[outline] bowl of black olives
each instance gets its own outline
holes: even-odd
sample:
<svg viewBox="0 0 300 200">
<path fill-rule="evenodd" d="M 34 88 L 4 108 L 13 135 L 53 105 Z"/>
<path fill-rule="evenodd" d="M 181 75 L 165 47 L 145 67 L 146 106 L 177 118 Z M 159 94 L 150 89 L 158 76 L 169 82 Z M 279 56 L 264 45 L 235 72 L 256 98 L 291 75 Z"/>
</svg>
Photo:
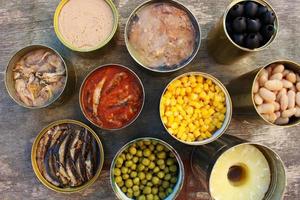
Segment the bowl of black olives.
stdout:
<svg viewBox="0 0 300 200">
<path fill-rule="evenodd" d="M 249 51 L 257 51 L 262 49 L 268 46 L 273 41 L 277 34 L 278 30 L 278 20 L 274 10 L 266 1 L 262 0 L 242 0 L 230 5 L 225 15 L 225 19 L 224 28 L 227 35 L 230 40 L 236 45 L 244 50 Z"/>
</svg>

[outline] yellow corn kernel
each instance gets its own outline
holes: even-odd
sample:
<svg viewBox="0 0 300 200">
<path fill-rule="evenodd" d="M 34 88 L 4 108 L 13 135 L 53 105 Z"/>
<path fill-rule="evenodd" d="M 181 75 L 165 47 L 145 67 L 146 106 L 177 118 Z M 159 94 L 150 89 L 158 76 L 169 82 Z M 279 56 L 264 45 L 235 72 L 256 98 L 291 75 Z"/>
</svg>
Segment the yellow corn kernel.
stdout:
<svg viewBox="0 0 300 200">
<path fill-rule="evenodd" d="M 222 126 L 222 123 L 220 122 L 219 121 L 216 125 L 216 126 L 219 130 Z"/>
<path fill-rule="evenodd" d="M 171 128 L 174 130 L 178 129 L 178 125 L 175 121 L 173 124 L 172 122 Z"/>
<path fill-rule="evenodd" d="M 167 120 L 168 118 L 168 124 L 172 124 L 174 121 L 174 116 L 172 115 L 170 116 L 168 116 Z"/>
<path fill-rule="evenodd" d="M 189 95 L 192 91 L 192 88 L 191 87 L 187 87 L 186 90 L 186 91 Z"/>
<path fill-rule="evenodd" d="M 188 82 L 188 78 L 189 77 L 185 76 L 181 78 L 180 77 L 180 81 L 183 83 L 184 83 Z"/>
<path fill-rule="evenodd" d="M 210 79 L 208 79 L 205 81 L 208 85 L 212 85 L 212 80 Z"/>
<path fill-rule="evenodd" d="M 193 75 L 192 74 L 189 78 L 189 81 L 192 83 L 196 83 L 196 81 L 197 81 L 195 76 Z"/>
<path fill-rule="evenodd" d="M 166 111 L 165 114 L 167 117 L 172 116 L 174 114 L 170 111 Z"/>
<path fill-rule="evenodd" d="M 193 107 L 189 106 L 186 111 L 189 115 L 191 115 L 195 112 L 194 111 Z"/>
<path fill-rule="evenodd" d="M 203 88 L 205 91 L 209 91 L 209 85 L 206 83 L 204 83 L 203 86 Z"/>
<path fill-rule="evenodd" d="M 193 134 L 195 138 L 199 137 L 201 133 L 200 132 L 199 130 L 194 130 Z"/>
<path fill-rule="evenodd" d="M 200 137 L 203 139 L 206 139 L 206 134 L 205 133 L 201 133 Z"/>
<path fill-rule="evenodd" d="M 206 131 L 205 134 L 207 138 L 213 137 L 212 136 L 212 134 L 210 132 Z"/>
<path fill-rule="evenodd" d="M 187 135 L 185 134 L 184 133 L 180 139 L 184 141 L 188 140 L 187 139 Z"/>
<path fill-rule="evenodd" d="M 219 114 L 218 118 L 220 121 L 224 121 L 225 117 L 225 115 L 223 114 Z"/>
<path fill-rule="evenodd" d="M 202 84 L 204 79 L 201 75 L 198 75 L 196 78 L 198 83 Z"/>
<path fill-rule="evenodd" d="M 193 132 L 195 129 L 196 128 L 194 124 L 192 123 L 191 123 L 188 125 L 190 132 Z"/>
<path fill-rule="evenodd" d="M 168 122 L 167 117 L 162 117 L 162 122 L 165 124 L 169 123 Z"/>
<path fill-rule="evenodd" d="M 191 99 L 193 100 L 197 100 L 198 99 L 198 95 L 194 93 L 191 94 Z"/>
</svg>

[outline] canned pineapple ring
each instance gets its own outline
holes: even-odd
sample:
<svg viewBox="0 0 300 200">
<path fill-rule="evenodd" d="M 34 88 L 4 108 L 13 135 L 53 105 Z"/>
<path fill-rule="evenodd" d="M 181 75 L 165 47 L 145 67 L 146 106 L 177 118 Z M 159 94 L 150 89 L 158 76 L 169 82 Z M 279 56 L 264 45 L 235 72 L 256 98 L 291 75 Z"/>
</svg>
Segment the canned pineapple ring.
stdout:
<svg viewBox="0 0 300 200">
<path fill-rule="evenodd" d="M 213 77 L 207 74 L 198 72 L 193 72 L 179 76 L 169 83 L 164 92 L 161 98 L 160 105 L 160 115 L 162 122 L 169 134 L 181 142 L 191 145 L 199 145 L 208 143 L 219 137 L 226 129 L 230 121 L 232 113 L 232 109 L 230 97 L 226 89 L 222 83 Z"/>
</svg>

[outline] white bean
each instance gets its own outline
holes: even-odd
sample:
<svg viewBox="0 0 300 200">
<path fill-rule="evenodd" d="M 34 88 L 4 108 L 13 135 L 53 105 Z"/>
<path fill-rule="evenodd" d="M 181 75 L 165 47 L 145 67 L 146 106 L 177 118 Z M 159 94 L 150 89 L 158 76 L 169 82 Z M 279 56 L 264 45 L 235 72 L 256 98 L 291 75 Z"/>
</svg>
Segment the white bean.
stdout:
<svg viewBox="0 0 300 200">
<path fill-rule="evenodd" d="M 283 79 L 282 81 L 284 89 L 285 88 L 289 88 L 293 87 L 293 83 L 287 80 Z"/>
<path fill-rule="evenodd" d="M 273 67 L 271 66 L 267 67 L 266 69 L 268 73 L 268 77 L 270 77 L 272 75 L 272 71 Z"/>
<path fill-rule="evenodd" d="M 278 116 L 274 113 L 270 113 L 272 114 L 269 114 L 269 120 L 272 124 L 273 123 L 276 121 L 277 117 Z"/>
<path fill-rule="evenodd" d="M 280 125 L 284 125 L 289 123 L 289 118 L 285 118 L 282 117 L 278 118 L 275 122 L 275 124 Z"/>
<path fill-rule="evenodd" d="M 285 69 L 282 73 L 284 78 L 285 77 L 287 77 L 285 76 L 291 72 L 292 71 Z"/>
<path fill-rule="evenodd" d="M 300 117 L 300 107 L 296 107 L 296 110 L 295 117 Z"/>
<path fill-rule="evenodd" d="M 296 74 L 296 78 L 297 82 L 300 82 L 300 75 L 298 74 Z"/>
<path fill-rule="evenodd" d="M 283 88 L 283 84 L 282 81 L 278 80 L 270 80 L 266 82 L 264 86 L 268 89 L 273 91 L 277 91 L 282 89 Z"/>
<path fill-rule="evenodd" d="M 296 74 L 292 72 L 290 72 L 290 73 L 286 75 L 286 79 L 291 82 L 294 83 L 296 82 Z"/>
<path fill-rule="evenodd" d="M 257 111 L 262 114 L 266 114 L 273 113 L 275 110 L 275 108 L 273 104 L 271 103 L 267 103 L 257 106 Z"/>
<path fill-rule="evenodd" d="M 282 112 L 279 111 L 275 112 L 275 113 L 278 119 L 281 115 L 281 113 Z"/>
<path fill-rule="evenodd" d="M 275 108 L 275 111 L 279 111 L 280 109 L 281 108 L 279 103 L 275 101 L 273 102 L 272 102 Z"/>
<path fill-rule="evenodd" d="M 283 118 L 289 118 L 293 116 L 293 114 L 294 116 L 296 112 L 296 108 L 290 108 L 290 109 L 283 111 L 281 115 Z"/>
<path fill-rule="evenodd" d="M 300 92 L 297 92 L 295 99 L 297 105 L 300 107 Z"/>
<path fill-rule="evenodd" d="M 264 86 L 264 84 L 267 80 L 268 82 L 268 71 L 266 69 L 262 69 L 259 76 L 259 80 L 257 81 L 259 81 L 259 85 L 262 86 Z"/>
<path fill-rule="evenodd" d="M 259 93 L 260 96 L 267 102 L 272 102 L 276 100 L 276 95 L 272 92 L 269 90 L 265 88 L 260 88 Z"/>
<path fill-rule="evenodd" d="M 270 80 L 282 80 L 283 76 L 282 73 L 275 73 L 277 74 L 273 74 L 270 78 Z"/>
<path fill-rule="evenodd" d="M 300 92 L 300 83 L 299 81 L 296 85 L 297 90 Z"/>
<path fill-rule="evenodd" d="M 259 90 L 259 82 L 257 80 L 254 82 L 253 89 L 253 93 L 257 93 Z"/>
<path fill-rule="evenodd" d="M 258 93 L 254 95 L 254 100 L 256 105 L 261 105 L 263 102 L 263 100 Z"/>
<path fill-rule="evenodd" d="M 280 102 L 281 97 L 282 95 L 286 95 L 287 93 L 287 89 L 286 88 L 282 88 L 278 94 L 277 93 L 276 101 L 279 102 Z"/>
<path fill-rule="evenodd" d="M 283 94 L 280 99 L 281 110 L 283 111 L 287 109 L 288 107 L 288 105 L 289 101 L 288 96 Z"/>
<path fill-rule="evenodd" d="M 282 73 L 285 69 L 284 65 L 283 64 L 279 64 L 275 66 L 274 66 L 273 70 L 273 74 L 280 73 Z"/>
<path fill-rule="evenodd" d="M 288 98 L 288 108 L 291 109 L 289 108 L 294 108 L 295 106 L 295 101 L 296 95 L 294 91 L 290 90 L 289 90 L 287 94 Z"/>
</svg>

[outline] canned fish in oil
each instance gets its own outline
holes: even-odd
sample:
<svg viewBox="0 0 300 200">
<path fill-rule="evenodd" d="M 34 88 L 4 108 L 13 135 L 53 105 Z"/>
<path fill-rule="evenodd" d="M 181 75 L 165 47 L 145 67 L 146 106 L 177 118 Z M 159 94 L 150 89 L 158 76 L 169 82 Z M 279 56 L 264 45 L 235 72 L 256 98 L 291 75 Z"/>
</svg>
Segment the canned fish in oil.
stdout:
<svg viewBox="0 0 300 200">
<path fill-rule="evenodd" d="M 199 180 L 206 190 L 210 193 L 213 198 L 219 195 L 223 195 L 221 199 L 226 199 L 225 196 L 229 191 L 223 191 L 218 188 L 218 183 L 222 185 L 225 188 L 233 188 L 235 192 L 231 191 L 235 198 L 246 199 L 238 196 L 241 194 L 248 198 L 250 196 L 237 190 L 237 187 L 242 186 L 245 190 L 245 187 L 254 187 L 249 184 L 252 180 L 256 180 L 252 183 L 255 187 L 264 185 L 263 191 L 259 191 L 260 196 L 255 199 L 270 200 L 282 200 L 286 185 L 286 175 L 284 163 L 274 151 L 268 147 L 258 143 L 247 142 L 231 135 L 223 135 L 216 141 L 203 146 L 194 148 L 194 149 L 191 155 L 191 165 L 194 176 Z M 267 174 L 261 179 L 254 178 L 255 174 L 259 177 L 263 173 Z M 255 168 L 256 165 L 262 168 Z M 262 171 L 266 169 L 267 173 Z M 242 173 L 238 173 L 240 169 Z M 262 173 L 259 174 L 259 169 Z"/>
<path fill-rule="evenodd" d="M 289 60 L 278 60 L 272 62 L 268 64 L 263 67 L 260 67 L 241 76 L 229 82 L 227 86 L 229 92 L 232 98 L 234 108 L 237 113 L 240 114 L 250 115 L 256 119 L 256 123 L 265 124 L 263 125 L 269 124 L 267 125 L 279 126 L 267 120 L 257 111 L 257 107 L 254 100 L 253 89 L 256 81 L 261 71 L 271 65 L 283 64 L 286 68 L 300 74 L 300 66 L 299 64 Z M 291 127 L 300 124 L 300 118 L 294 118 L 287 123 L 289 124 L 281 125 L 280 126 Z"/>
<path fill-rule="evenodd" d="M 279 26 L 278 17 L 276 13 L 272 7 L 267 1 L 263 0 L 251 0 L 266 7 L 275 14 L 275 19 L 274 24 L 275 32 L 268 42 L 262 46 L 258 48 L 252 49 L 246 48 L 236 44 L 230 37 L 226 27 L 226 19 L 231 8 L 237 4 L 243 2 L 250 1 L 248 0 L 233 0 L 226 9 L 223 15 L 216 25 L 212 29 L 209 34 L 208 44 L 208 48 L 209 52 L 214 58 L 218 63 L 225 64 L 230 64 L 236 62 L 250 54 L 261 51 L 269 47 L 274 40 L 278 32 Z"/>
<path fill-rule="evenodd" d="M 41 131 L 36 138 L 32 146 L 31 159 L 33 170 L 38 179 L 42 182 L 43 185 L 52 190 L 61 193 L 70 193 L 82 191 L 92 185 L 98 178 L 102 169 L 104 160 L 104 153 L 103 146 L 99 138 L 95 132 L 89 127 L 81 122 L 74 120 L 67 119 L 63 120 L 56 121 L 50 124 Z M 78 186 L 62 185 L 55 185 L 56 183 L 53 177 L 53 173 L 48 171 L 46 176 L 40 169 L 39 161 L 40 155 L 38 149 L 40 152 L 40 143 L 43 139 L 49 132 L 51 130 L 58 130 L 57 126 L 61 128 L 62 131 L 65 126 L 75 127 L 80 129 L 79 133 L 77 132 L 64 132 L 59 135 L 57 131 L 55 136 L 53 133 L 47 143 L 49 148 L 42 161 L 46 166 L 45 162 L 52 160 L 57 161 L 56 164 L 58 163 L 59 174 L 63 174 L 65 171 L 65 181 L 71 181 L 68 183 L 73 183 L 73 178 L 68 170 L 71 170 L 72 174 L 75 174 L 75 172 L 68 168 L 69 160 L 65 163 L 61 163 L 59 157 L 58 161 L 53 159 L 57 159 L 56 155 L 60 156 L 62 145 L 66 145 L 66 150 L 69 150 L 65 158 L 67 160 L 69 156 L 72 158 L 72 156 L 76 156 L 76 151 L 71 150 L 74 144 L 76 147 L 80 146 L 79 154 L 75 163 L 77 168 L 77 160 L 81 158 L 81 154 L 84 150 L 82 149 L 92 149 L 97 148 L 96 158 L 97 162 L 96 167 L 92 167 L 93 169 L 93 174 L 85 175 L 76 171 L 75 179 L 76 181 L 81 180 L 81 183 L 78 182 Z M 88 167 L 90 153 L 86 154 L 87 159 L 79 164 L 84 164 Z M 87 146 L 87 141 L 91 141 L 92 147 Z M 62 184 L 64 180 L 63 180 L 62 176 L 59 176 L 60 183 Z M 51 152 L 51 158 L 47 157 L 49 152 Z M 56 139 L 56 142 L 51 143 Z M 48 169 L 50 170 L 54 168 L 53 167 Z M 61 146 L 54 146 L 59 144 Z M 67 142 L 63 143 L 66 139 Z M 81 132 L 83 130 L 86 132 Z M 46 157 L 48 159 L 45 161 Z M 73 140 L 71 141 L 67 141 L 68 140 Z M 48 170 L 47 168 L 44 170 Z M 85 171 L 86 173 L 89 171 Z M 51 173 L 51 175 L 47 175 Z M 83 177 L 87 176 L 87 178 Z M 77 170 L 78 168 L 74 169 Z M 89 170 L 88 168 L 85 169 Z"/>
</svg>

